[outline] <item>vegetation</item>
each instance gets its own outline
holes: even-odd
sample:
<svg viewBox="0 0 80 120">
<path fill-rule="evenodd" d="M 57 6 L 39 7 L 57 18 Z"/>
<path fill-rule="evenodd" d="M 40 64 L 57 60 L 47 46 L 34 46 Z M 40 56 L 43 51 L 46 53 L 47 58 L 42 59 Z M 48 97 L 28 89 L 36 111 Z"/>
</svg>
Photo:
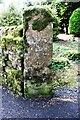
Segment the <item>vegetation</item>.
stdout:
<svg viewBox="0 0 80 120">
<path fill-rule="evenodd" d="M 80 36 L 80 8 L 76 8 L 78 9 L 74 10 L 70 18 L 69 23 L 69 27 L 70 33 L 76 35 L 76 36 Z"/>
<path fill-rule="evenodd" d="M 29 81 L 27 81 L 25 86 L 26 86 L 25 92 L 25 96 L 30 97 L 34 97 L 32 96 L 37 97 L 37 95 L 41 96 L 45 96 L 43 97 L 48 96 L 52 93 L 53 85 L 52 87 L 52 82 L 50 83 L 45 82 L 41 83 L 35 83 L 35 80 L 32 81 L 32 82 L 28 80 Z"/>
<path fill-rule="evenodd" d="M 74 50 L 70 50 L 66 52 L 66 56 L 71 60 L 78 61 L 80 60 L 80 52 Z"/>
<path fill-rule="evenodd" d="M 43 29 L 48 25 L 49 22 L 54 22 L 55 25 L 57 24 L 57 19 L 56 19 L 56 16 L 53 15 L 50 9 L 51 9 L 45 6 L 44 6 L 44 8 L 42 7 L 41 8 L 30 7 L 25 10 L 24 10 L 24 14 L 23 15 L 24 16 L 24 23 L 27 24 L 27 21 L 31 20 L 32 16 L 37 15 L 40 13 L 43 15 L 43 18 L 39 18 L 33 21 L 33 26 L 32 27 L 35 30 L 41 31 Z M 27 17 L 26 16 L 27 16 Z M 25 19 L 26 18 L 26 19 Z"/>
<path fill-rule="evenodd" d="M 59 32 L 59 28 L 60 30 L 59 26 L 59 22 L 58 18 L 54 12 L 53 15 L 50 8 L 45 6 L 42 8 L 38 8 L 38 9 L 32 6 L 33 7 L 30 7 L 25 10 L 24 11 L 23 17 L 24 27 L 26 26 L 25 30 L 28 29 L 28 21 L 31 20 L 31 16 L 33 16 L 39 14 L 41 11 L 41 14 L 44 16 L 34 20 L 32 25 L 32 29 L 35 30 L 41 31 L 43 29 L 47 26 L 49 22 L 53 22 L 53 41 L 57 40 L 57 36 Z"/>
<path fill-rule="evenodd" d="M 22 63 L 23 47 L 23 34 L 22 36 L 23 31 L 22 33 L 23 28 L 20 26 L 17 27 L 15 26 L 11 27 L 7 27 L 4 29 L 3 36 L 1 38 L 2 55 L 2 62 L 3 78 L 3 84 L 6 84 L 8 88 L 9 89 L 18 95 L 19 95 L 23 96 L 22 87 L 22 82 L 23 76 L 21 68 Z M 12 30 L 10 33 L 9 30 L 12 29 Z"/>
<path fill-rule="evenodd" d="M 52 61 L 52 70 L 55 71 L 60 69 L 64 70 L 66 66 L 69 66 L 69 60 L 67 58 L 63 57 L 56 57 L 58 58 L 53 58 Z"/>
<path fill-rule="evenodd" d="M 56 64 L 53 65 L 53 69 L 56 71 L 53 71 L 54 75 L 55 75 L 54 77 L 54 81 L 56 81 L 57 86 L 56 88 L 61 86 L 62 88 L 62 86 L 71 87 L 76 87 L 77 85 L 77 77 L 78 65 L 76 63 L 79 61 L 80 57 L 79 59 L 80 54 L 78 57 L 79 52 L 78 51 L 78 42 L 76 41 L 66 41 L 68 42 L 56 41 L 58 42 L 54 42 L 53 45 L 53 61 L 54 59 Z M 66 61 L 61 61 L 64 60 L 69 60 L 65 62 Z M 63 59 L 60 59 L 61 58 Z M 64 63 L 66 64 L 63 64 Z"/>
<path fill-rule="evenodd" d="M 80 1 L 78 2 L 57 2 L 56 5 L 55 4 L 58 16 L 60 19 L 61 20 L 60 24 L 61 30 L 59 31 L 64 33 L 65 31 L 68 35 L 68 33 L 69 19 L 73 11 L 79 7 L 80 7 Z M 55 6 L 53 5 L 55 3 L 52 3 L 53 7 Z M 66 29 L 64 32 L 64 28 L 66 28 Z"/>
<path fill-rule="evenodd" d="M 0 16 L 0 22 L 1 20 L 0 26 L 11 26 L 18 25 L 22 24 L 22 17 L 21 13 L 17 11 L 17 9 L 13 6 L 9 6 L 9 7 L 5 12 L 4 10 Z"/>
<path fill-rule="evenodd" d="M 21 36 L 19 37 L 23 37 L 23 25 L 20 25 L 16 27 L 11 33 L 12 36 L 16 37 Z"/>
</svg>

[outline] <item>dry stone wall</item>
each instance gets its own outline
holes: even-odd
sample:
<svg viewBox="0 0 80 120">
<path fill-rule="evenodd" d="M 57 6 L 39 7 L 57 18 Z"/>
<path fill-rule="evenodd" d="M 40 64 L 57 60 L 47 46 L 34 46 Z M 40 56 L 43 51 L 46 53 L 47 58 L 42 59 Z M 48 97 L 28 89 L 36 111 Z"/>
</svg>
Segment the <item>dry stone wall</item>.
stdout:
<svg viewBox="0 0 80 120">
<path fill-rule="evenodd" d="M 52 83 L 52 73 L 51 69 L 52 63 L 52 46 L 53 32 L 53 28 L 52 24 L 54 20 L 55 22 L 55 16 L 54 18 L 51 11 L 49 8 L 40 6 L 36 6 L 38 7 L 29 7 L 24 10 L 23 17 L 23 28 L 21 27 L 13 27 L 15 28 L 6 29 L 4 33 L 4 36 L 1 37 L 2 43 L 2 56 L 3 66 L 2 64 L 3 72 L 3 77 L 4 81 L 7 85 L 9 89 L 10 89 L 17 94 L 20 95 L 25 96 L 23 97 L 30 96 L 28 97 L 43 95 L 49 95 L 52 91 L 53 88 Z"/>
<path fill-rule="evenodd" d="M 22 78 L 23 74 L 22 74 L 21 59 L 23 44 L 23 38 L 19 36 L 14 37 L 14 33 L 13 35 L 14 31 L 18 28 L 15 26 L 13 27 L 9 27 L 5 28 L 7 27 L 2 28 L 0 32 L 2 33 L 1 36 L 1 40 L 2 56 L 2 73 L 3 71 L 2 77 L 3 77 L 2 79 L 3 83 L 7 85 L 9 89 L 13 91 L 15 93 L 19 95 L 22 95 L 21 91 L 22 87 L 21 89 Z"/>
</svg>

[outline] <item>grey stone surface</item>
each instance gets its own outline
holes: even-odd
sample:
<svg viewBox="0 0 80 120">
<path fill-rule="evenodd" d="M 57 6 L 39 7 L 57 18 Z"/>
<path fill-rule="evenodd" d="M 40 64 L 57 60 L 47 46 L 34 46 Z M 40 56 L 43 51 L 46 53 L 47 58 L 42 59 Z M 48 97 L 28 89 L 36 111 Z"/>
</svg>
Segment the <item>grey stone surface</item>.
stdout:
<svg viewBox="0 0 80 120">
<path fill-rule="evenodd" d="M 28 25 L 29 27 L 27 31 L 26 32 L 26 43 L 29 43 L 28 44 L 29 46 L 27 52 L 23 55 L 25 56 L 24 60 L 25 74 L 24 72 L 25 76 L 25 79 L 37 79 L 35 78 L 45 80 L 49 78 L 51 78 L 51 72 L 49 68 L 50 64 L 51 66 L 52 54 L 52 41 L 53 33 L 52 35 L 53 30 L 51 22 L 49 25 L 48 24 L 46 28 L 40 31 L 34 30 L 33 31 L 32 26 L 33 20 L 35 20 L 37 18 L 41 17 L 41 15 L 35 15 L 35 17 L 34 15 L 30 21 L 28 21 Z M 27 44 L 26 44 L 26 48 L 27 48 Z M 45 76 L 45 77 L 42 76 L 46 75 Z"/>
</svg>

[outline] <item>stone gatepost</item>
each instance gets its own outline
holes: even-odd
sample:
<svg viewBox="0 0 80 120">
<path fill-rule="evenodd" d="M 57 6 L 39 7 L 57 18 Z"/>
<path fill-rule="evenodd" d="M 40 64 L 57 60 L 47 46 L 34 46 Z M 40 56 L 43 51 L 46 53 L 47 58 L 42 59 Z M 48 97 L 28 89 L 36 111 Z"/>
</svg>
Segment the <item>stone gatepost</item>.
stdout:
<svg viewBox="0 0 80 120">
<path fill-rule="evenodd" d="M 47 82 L 52 79 L 51 67 L 52 55 L 52 46 L 53 32 L 53 28 L 52 23 L 54 19 L 51 12 L 49 8 L 38 6 L 34 7 L 29 7 L 25 10 L 24 11 L 23 18 L 23 22 L 24 38 L 24 72 L 25 84 L 27 84 L 29 83 L 29 86 L 34 83 L 34 86 L 38 84 L 38 87 L 43 83 Z M 42 94 L 41 91 L 40 94 Z M 29 93 L 29 88 L 28 90 Z M 28 87 L 27 85 L 26 86 Z M 33 89 L 32 90 L 33 92 Z M 27 91 L 26 92 L 27 94 Z"/>
</svg>

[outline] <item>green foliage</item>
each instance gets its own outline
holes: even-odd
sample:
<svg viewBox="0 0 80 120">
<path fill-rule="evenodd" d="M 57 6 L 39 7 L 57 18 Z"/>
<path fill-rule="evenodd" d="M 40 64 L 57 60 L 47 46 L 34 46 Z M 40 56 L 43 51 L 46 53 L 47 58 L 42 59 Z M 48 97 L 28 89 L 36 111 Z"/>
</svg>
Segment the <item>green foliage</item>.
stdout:
<svg viewBox="0 0 80 120">
<path fill-rule="evenodd" d="M 7 85 L 8 89 L 9 89 L 15 93 L 15 94 L 20 95 L 21 95 L 21 84 L 22 76 L 21 78 L 22 74 L 20 70 L 8 67 L 6 67 L 6 74 L 7 78 L 3 78 L 3 83 Z M 10 71 L 10 72 L 9 73 L 9 71 Z"/>
<path fill-rule="evenodd" d="M 67 7 L 67 6 L 65 2 L 56 2 L 55 5 L 53 1 L 51 8 L 52 8 L 53 11 L 55 6 L 55 8 L 57 13 L 57 14 L 59 18 L 57 18 L 61 20 L 60 21 L 59 27 L 62 28 L 58 30 L 62 32 L 65 31 L 63 29 L 65 28 L 63 27 L 65 23 L 66 25 L 67 19 L 66 15 Z"/>
<path fill-rule="evenodd" d="M 1 26 L 11 26 L 18 25 L 22 24 L 22 20 L 21 13 L 18 12 L 14 6 L 10 6 L 7 10 L 3 12 L 0 19 L 1 19 Z"/>
<path fill-rule="evenodd" d="M 8 33 L 9 27 L 5 27 L 7 28 L 5 29 L 3 34 L 6 36 L 7 34 L 8 36 Z"/>
<path fill-rule="evenodd" d="M 15 37 L 13 40 L 13 42 L 15 43 L 15 47 L 18 51 L 19 50 L 23 51 L 23 37 Z"/>
<path fill-rule="evenodd" d="M 79 48 L 78 49 L 79 42 L 77 41 L 69 41 L 66 43 L 65 41 L 64 44 L 60 44 L 63 42 L 58 41 L 60 42 L 57 41 L 53 43 L 53 57 L 57 56 L 58 57 L 67 57 L 66 54 L 69 50 L 73 50 L 74 49 L 76 51 L 80 51 L 78 50 Z"/>
<path fill-rule="evenodd" d="M 57 4 L 55 0 L 51 0 L 53 1 L 50 3 L 52 3 L 51 6 L 51 10 L 53 14 L 54 14 L 56 19 L 53 21 L 53 42 L 57 40 L 58 40 L 57 35 L 58 35 L 61 28 L 60 29 L 60 24 L 61 20 L 59 16 L 58 15 L 57 9 L 56 8 L 56 4 Z"/>
<path fill-rule="evenodd" d="M 48 18 L 39 18 L 35 20 L 34 20 L 32 25 L 32 29 L 35 30 L 41 31 L 42 30 L 45 28 L 47 28 L 45 27 L 49 24 L 47 23 L 51 20 Z"/>
<path fill-rule="evenodd" d="M 61 30 L 59 31 L 64 32 L 68 33 L 69 19 L 73 11 L 79 7 L 80 7 L 80 1 L 78 2 L 74 1 L 76 2 L 56 2 L 55 4 L 58 16 L 61 20 L 60 24 Z M 66 31 L 64 31 L 64 26 L 66 29 Z M 54 5 L 53 8 L 54 10 Z"/>
<path fill-rule="evenodd" d="M 80 52 L 74 50 L 71 50 L 67 51 L 66 55 L 70 60 L 79 61 L 80 61 Z"/>
<path fill-rule="evenodd" d="M 12 32 L 11 35 L 15 37 L 19 37 L 17 36 L 22 37 L 23 37 L 23 25 L 21 25 L 17 26 Z"/>
<path fill-rule="evenodd" d="M 56 57 L 58 58 L 53 58 L 52 61 L 52 70 L 55 71 L 60 69 L 64 70 L 66 66 L 70 65 L 69 64 L 69 60 L 67 58 L 61 57 Z"/>
<path fill-rule="evenodd" d="M 57 16 L 53 23 L 53 42 L 57 40 L 58 40 L 57 36 L 59 33 L 60 28 L 59 25 L 60 21 L 58 17 Z"/>
<path fill-rule="evenodd" d="M 6 35 L 8 36 L 2 36 L 1 41 L 1 47 L 4 48 L 6 46 L 7 47 L 12 44 L 13 39 L 14 37 L 10 35 Z"/>
<path fill-rule="evenodd" d="M 74 10 L 70 18 L 69 23 L 69 29 L 71 34 L 79 35 L 80 37 L 80 8 L 76 8 L 78 9 Z"/>
<path fill-rule="evenodd" d="M 23 19 L 24 17 L 23 21 L 24 19 L 24 26 L 27 25 L 27 28 L 24 29 L 28 29 L 28 21 L 31 20 L 32 16 L 37 15 L 41 13 L 41 14 L 44 16 L 33 21 L 33 26 L 31 27 L 35 30 L 41 31 L 43 29 L 47 26 L 49 22 L 52 22 L 56 19 L 55 16 L 52 15 L 51 9 L 45 6 L 46 7 L 39 7 L 41 8 L 34 7 L 30 7 L 25 10 L 24 11 L 23 17 L 24 15 Z M 26 16 L 27 16 L 27 17 L 26 18 Z"/>
<path fill-rule="evenodd" d="M 3 34 L 4 36 L 11 35 L 11 32 L 18 26 L 6 26 L 4 27 L 0 27 L 0 31 L 2 29 L 4 29 Z"/>
<path fill-rule="evenodd" d="M 21 25 L 17 27 L 16 26 L 6 27 L 5 28 L 4 33 L 3 31 L 3 36 L 1 38 L 1 45 L 3 49 L 6 45 L 7 48 L 11 46 L 15 46 L 15 48 L 19 50 L 21 47 L 22 49 L 23 43 L 23 26 Z M 9 30 L 12 30 L 10 33 Z"/>
<path fill-rule="evenodd" d="M 53 23 L 53 41 L 57 40 L 57 36 L 59 32 L 60 27 L 59 26 L 59 19 L 55 13 L 52 13 L 52 10 L 48 7 L 44 6 L 39 8 L 31 7 L 26 8 L 26 10 L 24 10 L 23 19 L 23 23 L 25 31 L 25 33 L 28 28 L 28 21 L 31 20 L 32 16 L 37 15 L 41 13 L 42 16 L 43 14 L 43 17 L 38 18 L 34 20 L 33 19 L 33 23 L 32 26 L 33 30 L 37 30 L 40 31 L 44 29 L 44 27 L 45 29 L 47 25 L 51 22 Z"/>
<path fill-rule="evenodd" d="M 1 39 L 1 47 L 4 48 L 5 48 L 5 45 L 7 49 L 8 48 L 12 46 L 16 47 L 13 49 L 15 50 L 19 50 L 23 49 L 23 37 L 15 37 L 14 39 L 14 36 L 8 35 L 7 36 L 3 36 Z"/>
<path fill-rule="evenodd" d="M 23 50 L 23 37 L 20 37 L 23 32 L 22 33 L 23 28 L 20 26 L 17 27 L 17 28 L 15 26 L 13 27 L 6 27 L 4 33 L 4 34 L 1 38 L 2 55 L 2 68 L 4 67 L 5 71 L 4 69 L 5 72 L 3 72 L 3 83 L 6 84 L 9 89 L 18 95 L 22 95 L 21 89 L 23 88 L 21 86 L 23 77 L 20 65 L 21 65 L 21 57 Z M 18 61 L 17 65 L 16 62 L 14 65 L 13 60 L 15 60 L 15 58 L 17 63 Z M 12 28 L 12 30 L 10 34 L 9 30 L 11 30 L 11 29 Z M 16 30 L 14 29 L 18 29 Z M 5 66 L 3 66 L 4 64 Z M 14 32 L 15 31 L 17 32 Z M 13 33 L 15 34 L 12 34 Z"/>
</svg>

